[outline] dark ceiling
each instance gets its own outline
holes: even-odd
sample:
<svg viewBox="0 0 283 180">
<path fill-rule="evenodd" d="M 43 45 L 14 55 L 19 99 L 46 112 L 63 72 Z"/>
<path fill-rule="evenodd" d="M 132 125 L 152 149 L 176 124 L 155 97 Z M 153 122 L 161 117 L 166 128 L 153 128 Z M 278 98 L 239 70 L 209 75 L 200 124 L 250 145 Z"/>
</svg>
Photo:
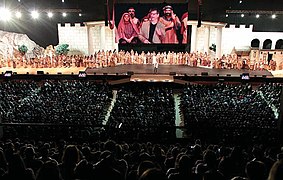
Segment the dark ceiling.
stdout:
<svg viewBox="0 0 283 180">
<path fill-rule="evenodd" d="M 70 23 L 101 20 L 105 20 L 105 5 L 107 0 L 65 0 L 64 4 L 61 0 L 21 0 L 19 3 L 18 0 L 0 0 L 0 7 L 3 6 L 9 7 L 13 11 L 20 9 L 27 12 L 27 13 L 33 9 L 38 9 L 46 11 L 48 9 L 64 9 L 81 10 L 82 15 L 80 18 L 77 13 L 72 13 L 63 19 L 62 16 L 57 16 L 51 20 L 45 17 L 45 20 L 39 20 L 35 21 L 28 18 L 12 23 L 7 22 L 5 23 L 0 22 L 0 29 L 14 32 L 25 33 L 39 44 L 44 47 L 50 44 L 58 44 L 57 29 L 57 24 L 59 23 L 72 22 Z M 262 14 L 260 19 L 255 19 L 255 14 L 251 13 L 246 14 L 245 18 L 241 18 L 239 14 L 229 14 L 229 18 L 225 16 L 227 10 L 254 10 L 283 11 L 283 0 L 242 0 L 242 4 L 238 2 L 241 0 L 203 0 L 202 13 L 202 20 L 213 21 L 219 21 L 237 25 L 242 24 L 254 24 L 254 31 L 283 31 L 283 14 L 278 16 L 276 19 L 271 20 L 270 15 L 272 14 Z M 188 10 L 191 15 L 190 19 L 196 19 L 198 0 L 166 0 L 160 1 L 156 0 L 108 0 L 110 5 L 114 1 L 117 3 L 165 3 L 169 4 L 176 3 L 188 3 Z"/>
</svg>

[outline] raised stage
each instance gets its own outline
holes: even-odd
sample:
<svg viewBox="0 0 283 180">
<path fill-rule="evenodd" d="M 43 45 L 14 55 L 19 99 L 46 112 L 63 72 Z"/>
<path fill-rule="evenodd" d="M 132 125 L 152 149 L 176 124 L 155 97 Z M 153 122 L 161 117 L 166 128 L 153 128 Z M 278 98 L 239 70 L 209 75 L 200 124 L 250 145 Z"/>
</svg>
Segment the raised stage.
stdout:
<svg viewBox="0 0 283 180">
<path fill-rule="evenodd" d="M 243 73 L 248 73 L 252 77 L 256 76 L 259 77 L 265 76 L 266 77 L 273 77 L 272 73 L 266 70 L 260 71 L 261 70 L 254 71 L 243 69 L 239 70 L 233 69 L 215 69 L 200 67 L 194 67 L 183 65 L 159 65 L 158 71 L 157 74 L 154 74 L 153 70 L 153 65 L 149 64 L 144 65 L 134 64 L 132 65 L 121 65 L 113 67 L 95 68 L 87 68 L 85 72 L 89 75 L 95 74 L 114 75 L 131 74 L 129 75 L 140 74 L 145 74 L 149 75 L 150 74 L 155 76 L 162 75 L 175 75 L 198 76 L 204 75 L 209 76 L 228 76 L 239 77 Z"/>
</svg>

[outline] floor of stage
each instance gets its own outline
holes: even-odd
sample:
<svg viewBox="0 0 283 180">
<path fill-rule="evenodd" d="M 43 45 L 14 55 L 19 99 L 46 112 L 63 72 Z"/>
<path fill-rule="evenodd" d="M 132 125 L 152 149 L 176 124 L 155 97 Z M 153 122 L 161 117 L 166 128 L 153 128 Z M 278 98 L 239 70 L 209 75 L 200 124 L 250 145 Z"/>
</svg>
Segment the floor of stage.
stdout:
<svg viewBox="0 0 283 180">
<path fill-rule="evenodd" d="M 243 73 L 249 73 L 250 76 L 257 76 L 259 77 L 264 76 L 269 77 L 273 77 L 272 73 L 266 70 L 261 70 L 263 71 L 257 70 L 255 71 L 243 69 L 239 70 L 233 69 L 215 69 L 200 67 L 194 67 L 183 65 L 159 65 L 158 71 L 156 75 L 167 75 L 171 74 L 182 75 L 193 76 L 197 75 L 199 76 L 203 73 L 207 73 L 208 76 L 225 76 L 229 75 L 231 76 L 238 77 Z M 154 74 L 154 72 L 153 65 L 148 64 L 144 65 L 137 65 L 133 64 L 135 65 L 121 65 L 113 67 L 95 68 L 87 68 L 86 71 L 87 74 L 103 74 L 114 75 L 118 73 L 119 75 L 122 74 L 127 74 L 128 72 L 132 72 L 135 74 Z"/>
</svg>

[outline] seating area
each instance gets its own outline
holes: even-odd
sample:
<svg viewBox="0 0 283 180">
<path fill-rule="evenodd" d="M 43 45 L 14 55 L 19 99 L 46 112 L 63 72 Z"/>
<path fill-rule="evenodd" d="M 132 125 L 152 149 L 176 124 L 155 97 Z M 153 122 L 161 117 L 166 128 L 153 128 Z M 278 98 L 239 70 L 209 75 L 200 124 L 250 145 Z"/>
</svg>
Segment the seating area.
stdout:
<svg viewBox="0 0 283 180">
<path fill-rule="evenodd" d="M 279 85 L 267 84 L 261 86 L 257 89 L 252 88 L 251 84 L 241 84 L 237 85 L 227 84 L 218 84 L 214 85 L 189 85 L 186 87 L 181 95 L 181 103 L 180 107 L 184 117 L 185 126 L 189 128 L 192 131 L 193 135 L 199 138 L 210 138 L 211 142 L 222 141 L 226 143 L 249 143 L 251 140 L 255 142 L 264 142 L 275 143 L 278 136 L 278 119 L 276 119 L 273 111 L 265 99 L 261 96 L 260 92 L 261 92 L 270 98 L 268 102 L 270 102 L 272 97 L 274 103 L 278 106 L 279 98 L 281 90 Z"/>
<path fill-rule="evenodd" d="M 117 129 L 108 131 L 115 133 L 115 136 L 129 137 L 133 139 L 154 139 L 159 140 L 164 138 L 168 139 L 176 137 L 175 132 L 175 114 L 173 92 L 172 88 L 168 87 L 160 87 L 156 85 L 144 84 L 134 84 L 136 85 L 125 86 L 117 91 L 117 98 L 109 119 L 107 123 L 107 126 L 112 129 L 112 128 Z"/>
</svg>

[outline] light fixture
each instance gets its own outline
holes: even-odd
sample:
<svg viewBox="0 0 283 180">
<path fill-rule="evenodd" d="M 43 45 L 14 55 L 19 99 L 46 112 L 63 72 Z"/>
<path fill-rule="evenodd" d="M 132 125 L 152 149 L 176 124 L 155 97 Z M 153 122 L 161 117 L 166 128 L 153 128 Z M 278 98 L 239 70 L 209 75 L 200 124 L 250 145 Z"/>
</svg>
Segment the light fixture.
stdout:
<svg viewBox="0 0 283 180">
<path fill-rule="evenodd" d="M 80 18 L 82 15 L 80 12 L 79 14 Z"/>
<path fill-rule="evenodd" d="M 50 18 L 54 17 L 53 16 L 53 13 L 52 12 L 48 12 L 47 16 Z"/>
<path fill-rule="evenodd" d="M 65 17 L 67 16 L 67 13 L 63 12 L 65 13 L 62 13 L 62 16 Z"/>
<path fill-rule="evenodd" d="M 274 18 L 275 20 L 276 16 L 274 13 L 271 17 L 272 17 L 273 20 Z"/>
<path fill-rule="evenodd" d="M 0 8 L 0 20 L 5 21 L 9 21 L 11 18 L 11 11 L 9 9 L 5 8 Z"/>
<path fill-rule="evenodd" d="M 35 19 L 39 18 L 39 14 L 38 11 L 35 10 L 31 12 L 31 15 L 33 19 Z"/>
<path fill-rule="evenodd" d="M 22 17 L 22 13 L 19 11 L 17 11 L 15 15 L 16 15 L 16 18 L 20 19 Z"/>
<path fill-rule="evenodd" d="M 256 14 L 256 18 L 259 18 L 261 16 L 258 14 Z"/>
<path fill-rule="evenodd" d="M 245 15 L 243 14 L 241 14 L 242 19 Z"/>
<path fill-rule="evenodd" d="M 229 17 L 229 14 L 226 14 L 225 17 Z"/>
<path fill-rule="evenodd" d="M 243 1 L 241 0 L 239 1 L 240 5 Z"/>
</svg>

